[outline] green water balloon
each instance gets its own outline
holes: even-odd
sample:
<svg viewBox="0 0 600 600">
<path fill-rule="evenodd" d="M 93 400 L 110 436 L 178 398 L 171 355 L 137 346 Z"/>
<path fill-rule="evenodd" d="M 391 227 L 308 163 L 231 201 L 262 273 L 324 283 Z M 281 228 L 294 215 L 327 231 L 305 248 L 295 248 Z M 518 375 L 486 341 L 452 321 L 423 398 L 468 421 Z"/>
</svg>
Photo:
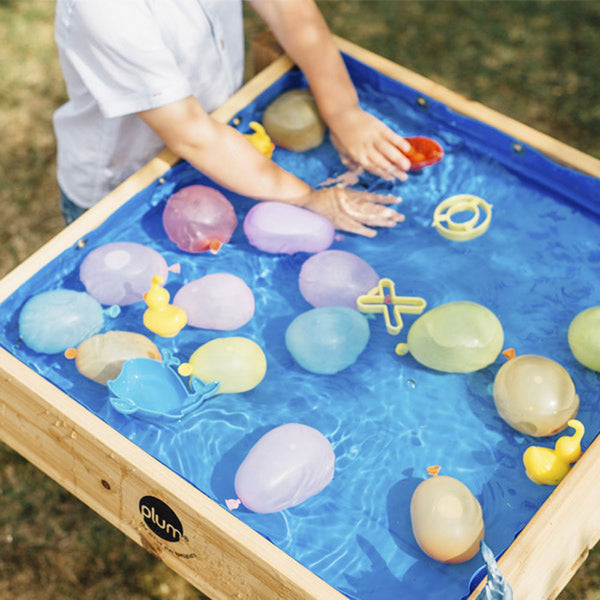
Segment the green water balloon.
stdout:
<svg viewBox="0 0 600 600">
<path fill-rule="evenodd" d="M 568 344 L 576 360 L 589 369 L 600 372 L 600 306 L 594 306 L 579 313 L 572 321 L 568 330 Z"/>
<path fill-rule="evenodd" d="M 501 351 L 504 341 L 504 335 L 501 323 L 492 311 L 480 304 L 468 301 L 456 301 L 437 306 L 418 318 L 409 330 L 406 344 L 399 344 L 395 351 L 401 355 L 409 352 L 417 361 L 430 368 L 446 372 L 461 373 L 472 372 L 483 368 L 494 362 Z"/>
</svg>

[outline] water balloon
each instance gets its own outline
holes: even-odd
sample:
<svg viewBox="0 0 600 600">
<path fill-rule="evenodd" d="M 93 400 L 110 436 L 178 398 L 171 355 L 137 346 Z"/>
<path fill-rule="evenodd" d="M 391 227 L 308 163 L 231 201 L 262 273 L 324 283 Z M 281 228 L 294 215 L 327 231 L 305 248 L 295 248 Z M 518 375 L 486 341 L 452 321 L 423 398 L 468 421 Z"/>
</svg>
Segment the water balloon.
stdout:
<svg viewBox="0 0 600 600">
<path fill-rule="evenodd" d="M 327 249 L 333 241 L 335 232 L 332 224 L 324 217 L 307 209 L 285 203 L 273 202 L 259 202 L 250 209 L 244 220 L 243 226 L 244 232 L 250 244 L 265 252 L 292 254 L 296 252 L 304 252 L 315 253 Z"/>
<path fill-rule="evenodd" d="M 250 510 L 260 513 L 274 513 L 297 505 L 323 490 L 333 478 L 335 462 L 335 455 L 331 444 L 321 432 L 306 425 L 295 423 L 289 423 L 273 429 L 260 438 L 250 451 L 238 469 L 235 478 L 235 491 L 244 506 Z"/>
<path fill-rule="evenodd" d="M 232 274 L 226 273 L 213 273 L 190 282 L 179 289 L 173 300 L 173 304 L 183 308 L 187 313 L 189 325 L 199 328 L 221 330 L 232 330 L 242 327 L 252 318 L 255 308 L 255 300 L 252 291 L 242 279 Z"/>
<path fill-rule="evenodd" d="M 19 334 L 24 343 L 35 352 L 51 354 L 63 352 L 67 349 L 79 345 L 82 341 L 100 331 L 104 324 L 104 311 L 98 301 L 85 292 L 79 292 L 71 290 L 60 289 L 44 292 L 36 295 L 29 299 L 23 307 L 19 316 Z"/>
<path fill-rule="evenodd" d="M 304 263 L 299 274 L 299 287 L 302 295 L 313 307 L 338 305 L 353 308 L 357 307 L 356 301 L 359 296 L 368 292 L 378 284 L 379 278 L 376 272 L 364 259 L 350 252 L 338 250 L 326 250 L 309 257 Z"/>
<path fill-rule="evenodd" d="M 356 310 L 340 306 L 330 306 L 311 309 L 297 316 L 287 328 L 285 336 L 285 343 L 294 360 L 303 368 L 314 373 L 323 374 L 334 374 L 353 364 L 366 347 L 370 336 L 370 331 L 366 318 Z"/>
<path fill-rule="evenodd" d="M 157 274 L 167 280 L 169 270 L 178 270 L 179 264 L 169 268 L 161 255 L 152 248 L 133 242 L 113 242 L 101 246 L 91 251 L 84 259 L 81 264 L 79 274 L 87 292 L 103 305 L 129 305 L 142 300 L 145 293 L 150 287 L 153 276 Z"/>
<path fill-rule="evenodd" d="M 410 505 L 411 522 L 415 538 L 421 549 L 433 559 L 446 563 L 460 563 L 471 559 L 479 550 L 480 542 L 484 536 L 484 525 L 481 506 L 468 487 L 454 477 L 434 475 L 420 483 L 413 494 Z M 431 473 L 438 473 L 433 469 Z"/>
<path fill-rule="evenodd" d="M 229 241 L 237 225 L 237 219 L 233 206 L 222 193 L 215 189 L 200 185 L 192 185 L 180 189 L 168 199 L 163 214 L 163 225 L 170 240 L 175 243 L 180 250 L 191 253 L 199 253 L 209 250 L 213 253 L 217 252 L 223 244 Z"/>
<path fill-rule="evenodd" d="M 302 152 L 320 145 L 324 139 L 325 126 L 320 116 L 313 95 L 306 89 L 295 89 L 283 93 L 270 104 L 266 109 L 263 116 L 263 125 L 271 139 L 277 146 L 298 152 Z"/>
<path fill-rule="evenodd" d="M 149 358 L 161 361 L 161 354 L 155 344 L 145 336 L 135 332 L 115 330 L 102 334 L 93 335 L 82 342 L 76 349 L 70 348 L 65 351 L 66 358 L 74 358 L 76 367 L 82 375 L 105 386 L 108 380 L 117 378 L 125 361 L 135 358 Z"/>
<path fill-rule="evenodd" d="M 265 376 L 267 365 L 266 358 L 260 346 L 253 341 L 244 337 L 224 337 L 214 339 L 201 346 L 191 355 L 189 362 L 180 366 L 178 371 L 183 375 L 192 375 L 206 381 L 216 381 L 221 384 L 218 393 L 238 393 L 250 390 L 257 386 Z"/>
<path fill-rule="evenodd" d="M 408 350 L 414 358 L 427 367 L 446 372 L 472 372 L 483 368 L 495 361 L 501 351 L 504 340 L 503 330 L 500 321 L 489 309 L 477 303 L 465 301 L 455 301 L 438 306 L 424 314 L 414 322 L 409 331 L 406 344 L 400 344 L 396 350 L 398 354 L 405 354 Z"/>
<path fill-rule="evenodd" d="M 550 358 L 537 355 L 522 355 L 511 359 L 502 366 L 496 375 L 493 387 L 493 398 L 499 414 L 511 427 L 523 433 L 536 437 L 553 435 L 566 427 L 569 420 L 576 416 L 579 406 L 579 400 L 573 381 L 564 367 Z"/>
<path fill-rule="evenodd" d="M 568 343 L 573 354 L 578 361 L 587 368 L 600 372 L 600 306 L 593 306 L 579 313 L 572 321 L 568 330 Z"/>
</svg>

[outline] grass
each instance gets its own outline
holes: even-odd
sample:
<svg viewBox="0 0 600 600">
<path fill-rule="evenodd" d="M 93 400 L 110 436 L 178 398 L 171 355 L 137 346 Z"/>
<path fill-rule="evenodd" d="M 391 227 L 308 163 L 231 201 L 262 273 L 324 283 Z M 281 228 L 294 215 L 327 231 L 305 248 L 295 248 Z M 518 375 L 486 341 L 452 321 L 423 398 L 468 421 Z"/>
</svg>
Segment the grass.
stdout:
<svg viewBox="0 0 600 600">
<path fill-rule="evenodd" d="M 600 2 L 528 1 L 326 1 L 318 2 L 334 32 L 424 75 L 468 97 L 481 102 L 595 156 L 600 157 L 600 87 L 596 79 L 600 46 Z M 205 597 L 6 446 L 0 444 L 0 600 L 126 599 L 165 600 L 197 600 Z M 52 22 L 55 3 L 50 0 L 0 0 L 0 129 L 3 143 L 0 147 L 0 276 L 11 270 L 62 228 L 55 174 L 55 151 L 51 120 L 52 113 L 66 98 L 53 41 Z M 600 600 L 600 551 L 595 551 L 560 596 L 560 600 Z M 263 26 L 247 9 L 246 34 L 250 40 Z"/>
</svg>

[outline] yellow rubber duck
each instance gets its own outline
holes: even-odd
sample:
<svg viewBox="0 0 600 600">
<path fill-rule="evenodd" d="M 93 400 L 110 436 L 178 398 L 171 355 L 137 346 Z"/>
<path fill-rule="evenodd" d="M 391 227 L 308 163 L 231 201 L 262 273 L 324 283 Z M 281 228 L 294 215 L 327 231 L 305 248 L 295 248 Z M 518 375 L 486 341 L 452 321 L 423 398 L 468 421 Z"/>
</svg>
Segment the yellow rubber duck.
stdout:
<svg viewBox="0 0 600 600">
<path fill-rule="evenodd" d="M 169 304 L 170 296 L 169 292 L 163 288 L 164 280 L 160 275 L 155 275 L 152 279 L 151 289 L 144 295 L 144 299 L 148 307 L 143 316 L 143 320 L 144 326 L 153 332 L 163 337 L 174 337 L 187 324 L 187 313 L 180 307 Z"/>
<path fill-rule="evenodd" d="M 542 485 L 557 485 L 564 478 L 571 468 L 571 465 L 577 461 L 581 455 L 581 441 L 585 431 L 583 424 L 579 420 L 572 419 L 568 421 L 568 426 L 576 430 L 572 436 L 563 436 L 558 439 L 553 450 L 549 448 L 534 446 L 527 448 L 523 455 L 523 461 L 527 476 L 535 483 Z"/>
<path fill-rule="evenodd" d="M 246 136 L 253 145 L 263 154 L 269 158 L 271 158 L 275 147 L 263 126 L 259 122 L 251 121 L 248 126 L 256 133 L 250 134 L 246 134 Z"/>
</svg>

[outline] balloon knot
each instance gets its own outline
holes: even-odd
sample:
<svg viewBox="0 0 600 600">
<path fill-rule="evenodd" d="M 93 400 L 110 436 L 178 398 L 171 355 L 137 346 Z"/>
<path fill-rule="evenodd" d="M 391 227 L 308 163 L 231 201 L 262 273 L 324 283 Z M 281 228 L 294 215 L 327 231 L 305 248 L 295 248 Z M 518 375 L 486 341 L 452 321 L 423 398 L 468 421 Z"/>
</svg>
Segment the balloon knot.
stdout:
<svg viewBox="0 0 600 600">
<path fill-rule="evenodd" d="M 209 243 L 209 250 L 212 254 L 216 254 L 220 249 L 223 245 L 221 241 L 214 239 L 216 240 L 211 240 Z"/>
<path fill-rule="evenodd" d="M 236 509 L 240 506 L 241 502 L 239 499 L 227 499 L 226 498 L 225 503 L 228 509 L 232 511 Z"/>
<path fill-rule="evenodd" d="M 503 356 L 509 360 L 515 357 L 516 353 L 515 349 L 513 348 L 509 348 L 503 351 L 502 352 Z"/>
<path fill-rule="evenodd" d="M 441 469 L 441 466 L 437 465 L 433 465 L 431 466 L 430 466 L 426 469 L 429 475 L 434 476 L 438 475 Z"/>
<path fill-rule="evenodd" d="M 191 365 L 188 363 L 184 363 L 179 365 L 178 369 L 177 369 L 179 374 L 183 376 L 187 376 L 191 375 L 193 370 Z"/>
</svg>

